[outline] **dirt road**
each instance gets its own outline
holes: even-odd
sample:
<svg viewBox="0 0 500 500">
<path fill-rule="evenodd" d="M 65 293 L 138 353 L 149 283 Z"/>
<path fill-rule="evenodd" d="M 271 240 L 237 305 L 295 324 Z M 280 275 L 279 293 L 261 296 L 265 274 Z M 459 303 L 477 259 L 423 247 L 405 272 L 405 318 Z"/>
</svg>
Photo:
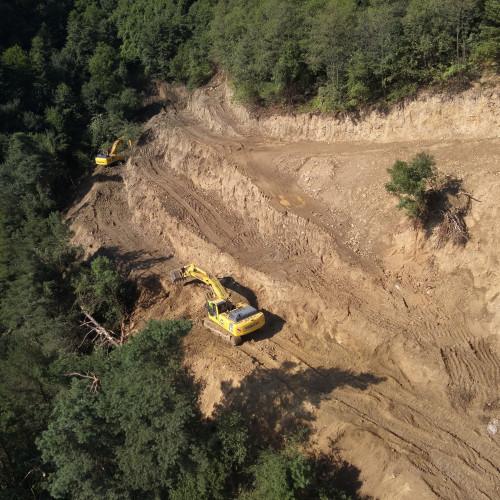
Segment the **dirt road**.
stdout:
<svg viewBox="0 0 500 500">
<path fill-rule="evenodd" d="M 326 452 L 333 446 L 350 465 L 351 478 L 364 494 L 386 499 L 418 498 L 491 499 L 500 497 L 499 398 L 500 368 L 498 336 L 500 321 L 500 281 L 498 271 L 500 164 L 498 88 L 476 89 L 441 104 L 429 96 L 383 115 L 372 114 L 357 122 L 329 117 L 255 117 L 231 103 L 226 86 L 219 82 L 190 96 L 164 86 L 157 97 L 164 109 L 150 120 L 132 156 L 125 166 L 97 170 L 81 187 L 80 197 L 68 214 L 77 242 L 90 254 L 97 252 L 112 254 L 141 285 L 142 295 L 129 327 L 136 330 L 150 317 L 187 317 L 197 324 L 186 340 L 188 365 L 204 386 L 201 408 L 208 414 L 227 404 L 242 408 L 256 432 L 292 429 L 299 421 L 311 424 L 315 446 Z M 425 228 L 416 232 L 395 207 L 397 202 L 383 188 L 395 159 L 409 160 L 421 150 L 433 154 L 441 172 L 453 178 L 457 197 L 473 197 L 466 221 L 471 239 L 464 247 L 436 245 L 438 214 Z M 223 284 L 266 312 L 268 327 L 236 348 L 200 327 L 207 291 L 202 284 L 169 285 L 169 270 L 192 261 L 223 279 Z"/>
</svg>

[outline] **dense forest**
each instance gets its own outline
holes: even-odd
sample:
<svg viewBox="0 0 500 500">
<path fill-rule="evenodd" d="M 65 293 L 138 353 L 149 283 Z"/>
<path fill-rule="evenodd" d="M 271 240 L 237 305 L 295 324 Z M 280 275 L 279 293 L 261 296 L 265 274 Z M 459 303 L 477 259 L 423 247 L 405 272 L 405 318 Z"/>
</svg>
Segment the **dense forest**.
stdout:
<svg viewBox="0 0 500 500">
<path fill-rule="evenodd" d="M 71 234 L 60 215 L 71 202 L 78 182 L 92 167 L 92 155 L 118 137 L 136 137 L 140 131 L 141 107 L 150 82 L 159 79 L 186 85 L 190 90 L 207 82 L 217 71 L 226 71 L 237 99 L 260 106 L 293 105 L 297 109 L 344 113 L 367 106 L 391 104 L 416 93 L 424 85 L 458 90 L 486 72 L 498 72 L 500 60 L 500 0 L 2 0 L 0 4 L 0 498 L 277 498 L 346 498 L 331 482 L 333 471 L 304 451 L 305 433 L 257 438 L 246 430 L 245 416 L 226 408 L 209 420 L 203 418 L 197 405 L 199 388 L 182 367 L 181 339 L 191 329 L 188 321 L 153 321 L 121 348 L 83 325 L 91 317 L 109 331 L 119 331 L 122 318 L 134 303 L 134 284 L 122 281 L 115 263 L 103 257 L 83 262 L 81 250 L 70 245 Z"/>
</svg>

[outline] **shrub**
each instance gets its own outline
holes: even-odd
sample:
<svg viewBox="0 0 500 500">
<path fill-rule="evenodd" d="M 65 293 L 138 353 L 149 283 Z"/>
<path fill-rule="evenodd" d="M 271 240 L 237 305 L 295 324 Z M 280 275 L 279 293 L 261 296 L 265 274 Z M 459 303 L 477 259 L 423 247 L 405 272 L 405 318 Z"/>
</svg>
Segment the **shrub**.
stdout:
<svg viewBox="0 0 500 500">
<path fill-rule="evenodd" d="M 437 171 L 434 167 L 435 161 L 433 157 L 423 152 L 416 155 L 410 163 L 399 160 L 396 161 L 392 169 L 387 169 L 391 177 L 391 181 L 385 185 L 386 190 L 399 198 L 398 210 L 405 209 L 407 216 L 411 219 L 415 220 L 423 218 L 427 204 L 428 195 L 430 190 L 427 185 L 436 181 Z"/>
</svg>

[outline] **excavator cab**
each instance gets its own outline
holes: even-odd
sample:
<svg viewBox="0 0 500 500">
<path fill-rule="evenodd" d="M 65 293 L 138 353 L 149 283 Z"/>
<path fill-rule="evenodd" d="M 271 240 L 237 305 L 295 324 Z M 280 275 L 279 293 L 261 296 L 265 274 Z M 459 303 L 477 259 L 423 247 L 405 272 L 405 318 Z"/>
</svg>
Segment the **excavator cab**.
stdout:
<svg viewBox="0 0 500 500">
<path fill-rule="evenodd" d="M 218 316 L 217 315 L 217 309 L 214 303 L 213 303 L 209 301 L 206 304 L 206 308 L 207 308 L 209 316 L 214 317 Z"/>
<path fill-rule="evenodd" d="M 209 316 L 217 318 L 219 315 L 227 311 L 228 307 L 227 301 L 223 300 L 219 300 L 217 301 L 209 301 L 206 303 L 206 307 L 208 311 Z"/>
<path fill-rule="evenodd" d="M 224 300 L 222 300 L 217 303 L 217 305 L 218 313 L 220 314 L 226 312 L 228 308 L 228 305 L 226 301 Z"/>
</svg>

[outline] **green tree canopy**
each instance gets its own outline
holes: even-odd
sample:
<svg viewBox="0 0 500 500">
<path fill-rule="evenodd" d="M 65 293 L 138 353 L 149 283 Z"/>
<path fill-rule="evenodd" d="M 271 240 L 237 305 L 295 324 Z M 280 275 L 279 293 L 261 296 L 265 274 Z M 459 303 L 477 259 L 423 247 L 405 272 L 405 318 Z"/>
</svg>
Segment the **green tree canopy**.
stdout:
<svg viewBox="0 0 500 500">
<path fill-rule="evenodd" d="M 271 500 L 292 500 L 298 496 L 304 491 L 311 481 L 311 468 L 297 442 L 293 440 L 283 450 L 277 451 L 270 448 L 261 452 L 256 462 L 250 469 L 253 479 L 252 488 L 240 496 L 240 500 L 256 500 L 265 498 Z"/>
<path fill-rule="evenodd" d="M 498 66 L 500 63 L 500 2 L 497 0 L 487 0 L 485 3 L 484 17 L 480 27 L 481 31 L 480 38 L 480 42 L 477 47 L 476 51 L 480 58 L 485 61 L 492 61 Z"/>
<path fill-rule="evenodd" d="M 88 390 L 89 379 L 74 380 L 70 391 L 60 400 L 55 409 L 54 419 L 39 441 L 44 460 L 53 463 L 56 469 L 49 477 L 49 492 L 57 498 L 124 498 L 126 492 L 138 491 L 151 495 L 174 485 L 177 475 L 190 464 L 190 451 L 196 431 L 195 412 L 196 393 L 189 377 L 185 376 L 180 364 L 182 357 L 179 340 L 192 328 L 189 321 L 150 321 L 146 327 L 121 348 L 114 350 L 107 359 L 98 352 L 83 361 L 82 369 L 99 377 L 99 389 L 96 393 Z"/>
<path fill-rule="evenodd" d="M 436 178 L 437 172 L 435 168 L 435 162 L 433 157 L 422 152 L 416 155 L 410 163 L 399 160 L 388 171 L 391 176 L 391 182 L 386 184 L 386 190 L 395 195 L 400 199 L 398 206 L 398 210 L 405 209 L 407 216 L 412 219 L 422 218 L 426 205 L 428 193 L 428 181 L 432 181 Z"/>
<path fill-rule="evenodd" d="M 154 76 L 165 77 L 169 74 L 171 61 L 175 56 L 179 45 L 187 39 L 189 32 L 183 18 L 186 13 L 186 3 L 178 0 L 159 0 L 155 1 L 147 0 L 118 0 L 118 5 L 114 13 L 114 17 L 118 30 L 118 35 L 122 41 L 122 55 L 129 61 L 140 61 L 143 65 L 147 74 Z"/>
<path fill-rule="evenodd" d="M 115 263 L 106 257 L 100 255 L 90 263 L 90 266 L 82 266 L 79 271 L 73 278 L 73 283 L 78 302 L 85 312 L 93 316 L 107 328 L 111 330 L 119 329 L 124 310 L 124 288 L 117 269 Z"/>
<path fill-rule="evenodd" d="M 258 0 L 248 0 L 244 5 L 236 0 L 216 4 L 214 19 L 211 26 L 211 33 L 214 53 L 217 59 L 236 79 L 236 91 L 244 98 L 256 98 L 271 102 L 277 100 L 283 92 L 294 86 L 301 90 L 305 88 L 303 84 L 308 78 L 309 74 L 305 60 L 305 55 L 300 42 L 302 16 L 299 2 L 294 0 L 286 3 L 280 0 L 273 0 L 265 2 Z"/>
</svg>

